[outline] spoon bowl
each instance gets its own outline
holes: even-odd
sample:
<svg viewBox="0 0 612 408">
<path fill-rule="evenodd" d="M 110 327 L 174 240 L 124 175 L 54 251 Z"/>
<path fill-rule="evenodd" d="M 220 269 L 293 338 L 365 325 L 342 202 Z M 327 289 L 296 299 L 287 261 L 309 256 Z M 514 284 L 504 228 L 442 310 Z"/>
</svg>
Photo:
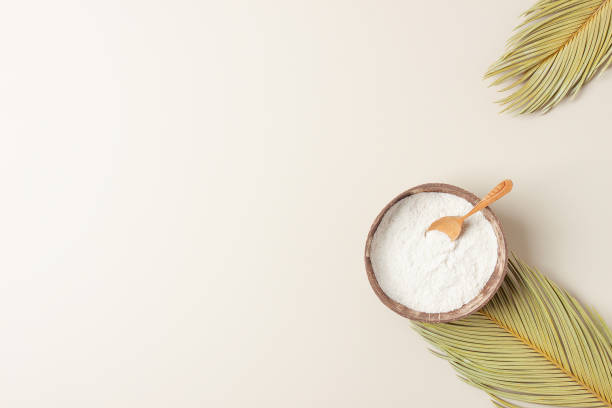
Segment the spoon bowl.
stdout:
<svg viewBox="0 0 612 408">
<path fill-rule="evenodd" d="M 456 240 L 460 234 L 462 230 L 463 222 L 463 218 L 459 216 L 447 216 L 439 219 L 433 222 L 430 226 L 427 231 L 437 230 L 446 234 L 450 239 L 452 241 Z"/>
</svg>

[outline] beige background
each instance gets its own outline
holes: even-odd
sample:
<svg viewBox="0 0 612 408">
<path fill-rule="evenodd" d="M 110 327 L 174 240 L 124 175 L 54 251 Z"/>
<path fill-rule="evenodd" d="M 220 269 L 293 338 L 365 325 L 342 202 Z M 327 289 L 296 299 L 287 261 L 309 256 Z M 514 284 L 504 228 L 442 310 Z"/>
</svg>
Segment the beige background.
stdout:
<svg viewBox="0 0 612 408">
<path fill-rule="evenodd" d="M 12 407 L 332 407 L 491 406 L 484 394 L 460 382 L 448 365 L 432 356 L 406 320 L 390 312 L 376 299 L 367 282 L 362 257 L 365 236 L 375 215 L 396 194 L 416 184 L 434 181 L 453 183 L 481 195 L 503 178 L 513 178 L 516 190 L 493 207 L 505 226 L 510 247 L 612 321 L 610 258 L 610 193 L 610 141 L 612 76 L 608 73 L 547 116 L 515 117 L 498 114 L 497 92 L 480 79 L 487 66 L 499 55 L 519 16 L 533 1 L 120 1 L 38 1 L 6 3 L 0 18 L 0 91 L 1 280 L 0 289 L 0 404 Z"/>
</svg>

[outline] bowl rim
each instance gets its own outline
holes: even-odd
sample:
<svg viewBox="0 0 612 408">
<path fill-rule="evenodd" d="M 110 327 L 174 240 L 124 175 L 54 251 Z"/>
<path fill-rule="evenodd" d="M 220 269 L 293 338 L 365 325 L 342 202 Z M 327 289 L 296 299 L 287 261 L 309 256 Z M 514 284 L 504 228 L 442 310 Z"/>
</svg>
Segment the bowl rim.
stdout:
<svg viewBox="0 0 612 408">
<path fill-rule="evenodd" d="M 389 209 L 401 200 L 411 195 L 424 192 L 439 192 L 452 194 L 465 199 L 472 204 L 476 204 L 480 199 L 475 194 L 456 186 L 443 183 L 426 183 L 411 188 L 401 193 L 391 200 L 379 213 L 372 224 L 366 239 L 364 260 L 368 279 L 372 288 L 382 303 L 395 312 L 404 317 L 417 321 L 433 323 L 450 322 L 469 315 L 482 307 L 490 300 L 500 287 L 506 274 L 506 266 L 508 258 L 508 253 L 503 229 L 500 221 L 489 207 L 482 210 L 483 215 L 491 224 L 497 239 L 498 247 L 498 257 L 494 270 L 489 279 L 478 295 L 459 308 L 451 311 L 438 313 L 429 313 L 415 310 L 395 301 L 386 295 L 378 283 L 370 259 L 370 248 L 375 233 L 382 219 Z"/>
</svg>

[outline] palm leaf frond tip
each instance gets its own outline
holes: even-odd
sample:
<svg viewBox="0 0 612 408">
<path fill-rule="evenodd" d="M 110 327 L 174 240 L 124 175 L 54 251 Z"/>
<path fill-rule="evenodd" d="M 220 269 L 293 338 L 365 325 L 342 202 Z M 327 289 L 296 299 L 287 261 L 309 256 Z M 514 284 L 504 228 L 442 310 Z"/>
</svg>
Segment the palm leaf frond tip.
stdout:
<svg viewBox="0 0 612 408">
<path fill-rule="evenodd" d="M 525 21 L 517 27 L 516 32 L 509 40 L 507 52 L 486 71 L 485 78 L 497 77 L 492 85 L 498 85 L 509 80 L 513 82 L 501 91 L 513 89 L 512 93 L 498 102 L 505 106 L 504 111 L 514 111 L 520 113 L 546 112 L 555 106 L 568 95 L 574 95 L 598 72 L 605 70 L 612 61 L 612 0 L 541 0 L 524 14 Z"/>
<path fill-rule="evenodd" d="M 459 374 L 462 380 L 487 392 L 497 407 L 512 408 L 518 406 L 506 400 L 569 407 L 612 407 L 612 332 L 595 312 L 584 308 L 576 299 L 535 270 L 513 257 L 509 263 L 507 276 L 499 291 L 483 309 L 463 319 L 449 323 L 414 323 L 415 329 L 438 350 L 435 354 L 447 360 Z"/>
</svg>

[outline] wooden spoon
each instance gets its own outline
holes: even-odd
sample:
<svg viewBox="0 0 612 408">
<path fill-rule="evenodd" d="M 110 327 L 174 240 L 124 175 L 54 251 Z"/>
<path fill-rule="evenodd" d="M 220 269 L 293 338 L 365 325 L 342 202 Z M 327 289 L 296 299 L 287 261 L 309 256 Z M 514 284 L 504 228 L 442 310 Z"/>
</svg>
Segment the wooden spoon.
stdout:
<svg viewBox="0 0 612 408">
<path fill-rule="evenodd" d="M 433 222 L 430 226 L 427 231 L 436 230 L 444 233 L 453 241 L 457 239 L 461 232 L 464 220 L 493 203 L 511 191 L 514 183 L 508 179 L 501 182 L 495 187 L 479 202 L 474 206 L 472 210 L 463 216 L 451 216 L 443 217 Z"/>
</svg>

